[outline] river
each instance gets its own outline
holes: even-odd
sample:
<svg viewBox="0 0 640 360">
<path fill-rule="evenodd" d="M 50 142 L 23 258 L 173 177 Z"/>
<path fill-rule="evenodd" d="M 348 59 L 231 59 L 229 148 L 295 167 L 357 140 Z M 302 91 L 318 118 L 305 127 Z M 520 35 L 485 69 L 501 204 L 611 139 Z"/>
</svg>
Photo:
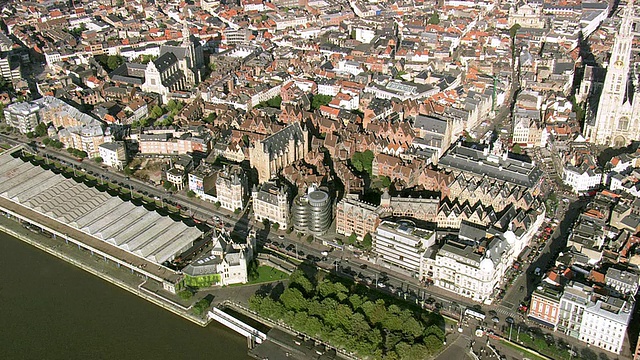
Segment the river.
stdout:
<svg viewBox="0 0 640 360">
<path fill-rule="evenodd" d="M 246 342 L 244 338 L 215 323 L 202 328 L 136 296 L 127 292 L 5 234 L 0 232 L 0 359 L 222 359 L 227 360 L 248 359 Z"/>
</svg>

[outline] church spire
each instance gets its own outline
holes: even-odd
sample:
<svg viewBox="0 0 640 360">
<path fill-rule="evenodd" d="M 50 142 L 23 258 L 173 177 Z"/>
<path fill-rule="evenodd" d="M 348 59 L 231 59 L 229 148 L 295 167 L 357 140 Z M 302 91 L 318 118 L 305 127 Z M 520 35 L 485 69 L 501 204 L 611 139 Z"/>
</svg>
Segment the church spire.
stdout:
<svg viewBox="0 0 640 360">
<path fill-rule="evenodd" d="M 619 36 L 631 37 L 632 35 L 633 26 L 634 6 L 634 0 L 629 0 L 626 7 L 623 11 L 623 17 L 619 31 Z"/>
<path fill-rule="evenodd" d="M 190 30 L 185 17 L 182 21 L 183 25 L 182 33 L 183 41 L 183 46 L 188 46 L 190 42 Z"/>
</svg>

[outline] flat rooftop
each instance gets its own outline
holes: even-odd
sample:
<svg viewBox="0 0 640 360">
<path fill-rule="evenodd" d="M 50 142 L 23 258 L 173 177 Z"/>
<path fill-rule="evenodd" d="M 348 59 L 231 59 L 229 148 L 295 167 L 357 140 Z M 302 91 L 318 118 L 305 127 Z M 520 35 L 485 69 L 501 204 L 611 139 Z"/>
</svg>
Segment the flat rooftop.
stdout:
<svg viewBox="0 0 640 360">
<path fill-rule="evenodd" d="M 139 206 L 73 180 L 12 156 L 8 151 L 0 155 L 0 198 L 6 200 L 72 228 L 104 243 L 159 265 L 188 249 L 203 234 L 200 230 Z"/>
</svg>

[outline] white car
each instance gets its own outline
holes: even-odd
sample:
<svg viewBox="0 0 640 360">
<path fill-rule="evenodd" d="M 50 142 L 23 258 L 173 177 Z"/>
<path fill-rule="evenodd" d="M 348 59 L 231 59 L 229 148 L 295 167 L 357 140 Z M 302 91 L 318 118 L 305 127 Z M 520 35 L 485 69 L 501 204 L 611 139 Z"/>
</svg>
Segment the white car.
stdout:
<svg viewBox="0 0 640 360">
<path fill-rule="evenodd" d="M 386 286 L 384 283 L 380 282 L 378 282 L 377 285 L 377 287 L 381 288 L 385 288 Z"/>
</svg>

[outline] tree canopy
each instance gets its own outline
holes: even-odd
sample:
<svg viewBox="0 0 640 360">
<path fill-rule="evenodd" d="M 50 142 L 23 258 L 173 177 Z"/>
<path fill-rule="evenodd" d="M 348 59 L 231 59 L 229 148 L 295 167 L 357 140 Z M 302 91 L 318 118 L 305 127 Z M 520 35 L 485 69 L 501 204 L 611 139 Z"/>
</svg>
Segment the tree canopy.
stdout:
<svg viewBox="0 0 640 360">
<path fill-rule="evenodd" d="M 359 172 L 365 171 L 372 177 L 372 164 L 374 157 L 373 151 L 367 150 L 363 152 L 356 152 L 352 155 L 351 162 L 352 166 Z"/>
<path fill-rule="evenodd" d="M 270 295 L 254 295 L 249 300 L 250 307 L 261 315 L 276 320 L 282 320 L 297 330 L 330 343 L 336 347 L 355 352 L 358 357 L 374 359 L 423 359 L 438 352 L 441 348 L 444 340 L 443 319 L 438 315 L 412 311 L 402 305 L 375 298 L 370 289 L 327 277 L 319 276 L 311 278 L 299 269 L 291 274 L 289 285 L 279 297 Z"/>
<path fill-rule="evenodd" d="M 329 104 L 333 98 L 332 96 L 328 95 L 313 95 L 311 101 L 311 106 L 312 110 L 316 110 L 320 108 L 321 106 Z"/>
<path fill-rule="evenodd" d="M 439 15 L 438 15 L 437 11 L 434 11 L 430 18 L 429 17 L 428 23 L 432 25 L 438 25 L 440 21 Z"/>
</svg>

